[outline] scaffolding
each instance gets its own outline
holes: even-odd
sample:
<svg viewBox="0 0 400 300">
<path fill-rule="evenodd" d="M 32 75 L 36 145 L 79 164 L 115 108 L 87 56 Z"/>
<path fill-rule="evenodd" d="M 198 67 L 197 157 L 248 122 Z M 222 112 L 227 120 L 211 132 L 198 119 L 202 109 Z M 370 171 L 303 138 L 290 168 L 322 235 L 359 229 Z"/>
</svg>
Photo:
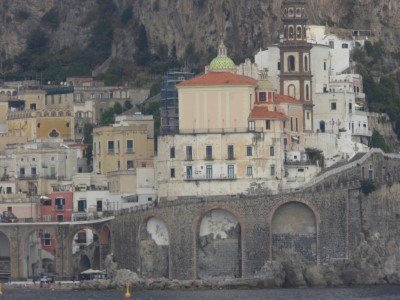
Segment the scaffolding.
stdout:
<svg viewBox="0 0 400 300">
<path fill-rule="evenodd" d="M 161 91 L 160 109 L 161 111 L 161 135 L 171 135 L 179 133 L 179 114 L 178 97 L 178 93 L 176 85 L 181 82 L 193 78 L 195 74 L 185 69 L 170 69 L 163 77 Z"/>
</svg>

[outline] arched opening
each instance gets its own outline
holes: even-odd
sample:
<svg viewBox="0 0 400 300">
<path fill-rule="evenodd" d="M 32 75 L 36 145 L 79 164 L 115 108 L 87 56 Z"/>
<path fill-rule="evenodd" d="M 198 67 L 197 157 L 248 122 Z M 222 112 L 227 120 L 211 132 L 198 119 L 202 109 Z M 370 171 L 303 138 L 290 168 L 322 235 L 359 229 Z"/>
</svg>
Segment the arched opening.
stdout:
<svg viewBox="0 0 400 300">
<path fill-rule="evenodd" d="M 90 260 L 88 256 L 84 254 L 83 253 L 80 257 L 79 261 L 78 270 L 79 275 L 82 272 L 91 268 L 91 265 Z"/>
<path fill-rule="evenodd" d="M 324 134 L 325 130 L 325 121 L 320 121 L 319 125 L 321 126 L 319 126 L 320 128 L 319 127 L 321 133 L 322 131 Z"/>
<path fill-rule="evenodd" d="M 289 39 L 293 39 L 294 37 L 294 30 L 293 26 L 289 26 Z"/>
<path fill-rule="evenodd" d="M 72 266 L 73 272 L 76 278 L 83 271 L 92 268 L 100 269 L 101 263 L 100 259 L 99 238 L 98 234 L 90 228 L 83 228 L 74 234 L 72 241 Z"/>
<path fill-rule="evenodd" d="M 295 57 L 293 55 L 289 55 L 291 56 L 288 56 L 287 62 L 288 66 L 288 71 L 295 71 Z"/>
<path fill-rule="evenodd" d="M 197 251 L 197 274 L 198 278 L 202 279 L 215 277 L 234 278 L 242 276 L 241 261 L 241 227 L 239 222 L 235 216 L 227 210 L 221 209 L 213 209 L 206 213 L 202 219 L 198 228 Z"/>
<path fill-rule="evenodd" d="M 317 225 L 316 218 L 313 211 L 305 204 L 301 202 L 290 202 L 280 206 L 274 213 L 272 217 L 271 227 L 272 243 L 272 259 L 277 259 L 280 253 L 281 252 L 301 254 L 306 260 L 313 262 L 317 262 Z"/>
<path fill-rule="evenodd" d="M 305 89 L 306 95 L 305 96 L 306 100 L 310 100 L 310 97 L 309 86 L 310 85 L 306 84 L 306 88 Z"/>
<path fill-rule="evenodd" d="M 304 69 L 307 73 L 309 69 L 308 59 L 308 56 L 306 56 L 308 55 L 304 56 Z"/>
<path fill-rule="evenodd" d="M 288 91 L 287 95 L 291 97 L 296 98 L 296 90 L 295 85 L 292 84 L 288 86 Z"/>
<path fill-rule="evenodd" d="M 301 39 L 302 37 L 302 28 L 301 26 L 297 26 L 296 31 L 296 37 L 297 39 Z"/>
<path fill-rule="evenodd" d="M 10 243 L 8 238 L 4 233 L 0 232 L 0 275 L 5 276 L 4 280 L 5 279 L 11 275 L 10 272 L 11 272 L 10 263 Z"/>
<path fill-rule="evenodd" d="M 142 276 L 155 278 L 164 277 L 169 278 L 169 247 L 170 243 L 168 230 L 164 221 L 157 217 L 151 217 L 141 226 L 140 233 L 140 271 Z"/>
</svg>

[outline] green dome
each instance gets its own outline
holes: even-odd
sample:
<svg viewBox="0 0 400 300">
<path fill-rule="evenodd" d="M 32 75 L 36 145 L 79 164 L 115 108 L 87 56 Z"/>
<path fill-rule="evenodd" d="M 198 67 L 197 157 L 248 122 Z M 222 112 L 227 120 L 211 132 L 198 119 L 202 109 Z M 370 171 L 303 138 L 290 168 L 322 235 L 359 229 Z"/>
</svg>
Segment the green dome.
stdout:
<svg viewBox="0 0 400 300">
<path fill-rule="evenodd" d="M 212 71 L 225 70 L 229 70 L 236 69 L 236 67 L 232 59 L 226 56 L 218 56 L 212 60 L 209 66 L 209 70 Z"/>
<path fill-rule="evenodd" d="M 274 90 L 274 87 L 272 83 L 268 80 L 259 80 L 258 83 L 258 89 L 263 90 Z"/>
<path fill-rule="evenodd" d="M 236 70 L 236 66 L 233 61 L 232 59 L 227 56 L 227 50 L 223 42 L 222 41 L 218 48 L 218 56 L 212 60 L 208 68 L 210 72 L 211 71 L 217 71 L 232 70 Z"/>
</svg>

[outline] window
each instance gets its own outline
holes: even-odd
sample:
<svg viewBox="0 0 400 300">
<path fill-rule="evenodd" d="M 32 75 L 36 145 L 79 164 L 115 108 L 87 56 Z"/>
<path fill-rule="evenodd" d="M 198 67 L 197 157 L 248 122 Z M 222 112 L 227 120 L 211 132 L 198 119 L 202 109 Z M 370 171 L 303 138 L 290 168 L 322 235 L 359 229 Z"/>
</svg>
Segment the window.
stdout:
<svg viewBox="0 0 400 300">
<path fill-rule="evenodd" d="M 252 176 L 253 175 L 253 171 L 252 166 L 248 166 L 247 169 L 247 176 Z"/>
<path fill-rule="evenodd" d="M 30 109 L 32 110 L 36 110 L 36 104 L 30 104 Z"/>
<path fill-rule="evenodd" d="M 126 143 L 126 147 L 127 147 L 126 151 L 129 153 L 135 152 L 134 151 L 134 145 L 133 140 L 127 140 Z"/>
<path fill-rule="evenodd" d="M 25 168 L 20 168 L 20 177 L 23 178 L 25 177 Z"/>
<path fill-rule="evenodd" d="M 51 178 L 55 178 L 56 176 L 56 169 L 53 165 L 51 168 L 50 166 L 50 176 Z"/>
<path fill-rule="evenodd" d="M 271 121 L 270 120 L 266 120 L 265 123 L 265 129 L 270 130 L 271 128 Z"/>
<path fill-rule="evenodd" d="M 292 55 L 290 55 L 287 60 L 288 66 L 288 71 L 295 71 L 295 57 Z"/>
<path fill-rule="evenodd" d="M 56 219 L 57 222 L 63 222 L 64 220 L 64 216 L 60 214 L 57 214 Z"/>
<path fill-rule="evenodd" d="M 296 131 L 298 131 L 298 118 L 296 118 Z"/>
<path fill-rule="evenodd" d="M 342 48 L 346 49 L 350 47 L 349 46 L 347 43 L 343 43 L 342 46 Z"/>
<path fill-rule="evenodd" d="M 101 200 L 97 200 L 96 207 L 96 211 L 98 212 L 102 212 L 103 210 L 103 201 Z"/>
<path fill-rule="evenodd" d="M 40 128 L 41 126 L 41 124 L 39 123 L 37 123 L 37 128 Z"/>
<path fill-rule="evenodd" d="M 37 174 L 36 167 L 32 167 L 31 170 L 31 174 L 32 176 L 36 176 Z"/>
<path fill-rule="evenodd" d="M 281 64 L 279 61 L 277 64 L 277 70 L 281 71 L 280 70 L 281 68 Z"/>
<path fill-rule="evenodd" d="M 192 146 L 186 146 L 186 159 L 188 160 L 192 160 Z"/>
<path fill-rule="evenodd" d="M 252 146 L 247 146 L 246 150 L 247 154 L 247 156 L 252 156 Z"/>
<path fill-rule="evenodd" d="M 170 176 L 171 178 L 175 178 L 175 168 L 171 168 L 170 171 Z"/>
<path fill-rule="evenodd" d="M 146 162 L 142 162 L 141 165 L 142 168 L 146 168 L 147 164 Z"/>
<path fill-rule="evenodd" d="M 98 151 L 99 149 L 98 153 L 101 154 L 101 143 L 99 140 L 98 147 Z"/>
<path fill-rule="evenodd" d="M 134 169 L 134 160 L 127 160 L 127 169 Z"/>
<path fill-rule="evenodd" d="M 87 200 L 78 200 L 78 212 L 86 212 L 87 204 Z"/>
<path fill-rule="evenodd" d="M 310 100 L 309 95 L 309 86 L 310 85 L 306 84 L 306 100 Z"/>
<path fill-rule="evenodd" d="M 234 146 L 232 145 L 228 145 L 227 152 L 228 150 L 228 159 L 230 160 L 234 159 Z"/>
<path fill-rule="evenodd" d="M 309 120 L 310 118 L 310 112 L 306 112 L 306 119 Z"/>
<path fill-rule="evenodd" d="M 293 39 L 294 35 L 294 30 L 293 26 L 289 26 L 289 39 Z"/>
<path fill-rule="evenodd" d="M 276 174 L 275 165 L 271 165 L 270 168 L 270 172 L 271 176 L 275 176 Z"/>
<path fill-rule="evenodd" d="M 331 110 L 336 110 L 336 102 L 331 102 Z"/>
<path fill-rule="evenodd" d="M 212 160 L 212 147 L 211 145 L 207 145 L 206 148 L 206 159 L 208 160 Z"/>
<path fill-rule="evenodd" d="M 186 175 L 187 179 L 191 179 L 192 177 L 192 166 L 186 166 Z"/>
<path fill-rule="evenodd" d="M 212 179 L 213 175 L 213 170 L 212 165 L 207 165 L 206 168 L 206 178 L 208 179 Z"/>
<path fill-rule="evenodd" d="M 352 113 L 352 103 L 349 103 L 349 113 Z"/>
<path fill-rule="evenodd" d="M 12 187 L 7 187 L 6 189 L 6 193 L 9 194 L 13 193 L 12 192 Z"/>
<path fill-rule="evenodd" d="M 248 127 L 249 131 L 254 131 L 255 129 L 255 121 L 249 121 L 248 123 Z"/>
<path fill-rule="evenodd" d="M 296 37 L 297 39 L 301 39 L 302 37 L 302 30 L 301 26 L 297 26 L 296 31 Z"/>
<path fill-rule="evenodd" d="M 324 70 L 326 70 L 327 66 L 326 62 L 324 62 L 323 67 Z"/>
<path fill-rule="evenodd" d="M 228 178 L 230 179 L 234 179 L 235 176 L 234 171 L 234 165 L 228 165 L 227 168 L 228 174 Z"/>
<path fill-rule="evenodd" d="M 308 56 L 304 56 L 304 67 L 305 71 L 308 71 Z"/>
<path fill-rule="evenodd" d="M 274 146 L 270 146 L 270 156 L 274 156 Z"/>
<path fill-rule="evenodd" d="M 120 170 L 120 160 L 118 160 L 117 163 L 117 170 Z"/>
<path fill-rule="evenodd" d="M 114 141 L 108 141 L 108 153 L 114 153 Z"/>
<path fill-rule="evenodd" d="M 290 130 L 293 131 L 293 117 L 291 117 L 290 120 Z"/>
<path fill-rule="evenodd" d="M 50 233 L 44 233 L 43 238 L 43 242 L 45 246 L 51 246 L 51 237 Z M 44 217 L 48 216 L 51 217 L 50 215 L 45 215 Z M 46 220 L 48 221 L 52 220 L 50 219 L 51 220 Z M 43 218 L 46 219 L 48 218 Z"/>
<path fill-rule="evenodd" d="M 264 102 L 266 101 L 266 92 L 259 92 L 259 101 Z"/>
<path fill-rule="evenodd" d="M 117 144 L 117 153 L 120 153 L 120 142 L 118 139 Z"/>
<path fill-rule="evenodd" d="M 329 41 L 329 47 L 333 49 L 334 49 L 334 41 Z"/>
<path fill-rule="evenodd" d="M 61 197 L 57 197 L 55 200 L 56 210 L 64 210 L 65 203 L 65 199 Z"/>
<path fill-rule="evenodd" d="M 175 158 L 175 147 L 170 147 L 170 158 Z"/>
</svg>

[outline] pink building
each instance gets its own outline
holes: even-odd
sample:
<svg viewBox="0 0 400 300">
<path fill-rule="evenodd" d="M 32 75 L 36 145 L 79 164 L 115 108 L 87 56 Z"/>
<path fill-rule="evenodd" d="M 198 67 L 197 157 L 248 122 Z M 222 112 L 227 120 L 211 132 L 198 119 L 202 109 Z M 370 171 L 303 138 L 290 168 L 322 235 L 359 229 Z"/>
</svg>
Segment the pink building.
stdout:
<svg viewBox="0 0 400 300">
<path fill-rule="evenodd" d="M 58 222 L 71 221 L 72 217 L 73 207 L 73 192 L 56 192 L 49 195 L 49 197 L 41 197 L 41 221 L 46 222 Z"/>
</svg>

